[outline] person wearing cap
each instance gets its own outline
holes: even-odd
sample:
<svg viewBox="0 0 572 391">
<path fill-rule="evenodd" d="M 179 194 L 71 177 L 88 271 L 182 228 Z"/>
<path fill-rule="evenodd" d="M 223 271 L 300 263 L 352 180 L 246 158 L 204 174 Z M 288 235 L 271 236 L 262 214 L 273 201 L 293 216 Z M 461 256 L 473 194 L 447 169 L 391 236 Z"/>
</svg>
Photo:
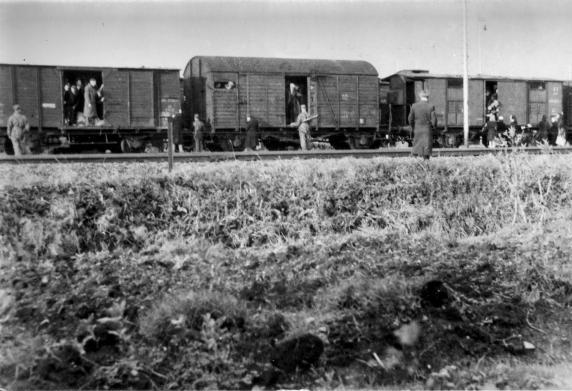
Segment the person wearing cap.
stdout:
<svg viewBox="0 0 572 391">
<path fill-rule="evenodd" d="M 257 119 L 253 118 L 248 114 L 246 120 L 247 124 L 246 131 L 245 150 L 254 150 L 256 149 L 259 127 L 259 123 Z"/>
<path fill-rule="evenodd" d="M 204 150 L 203 143 L 205 127 L 205 124 L 199 118 L 199 114 L 194 114 L 194 118 L 193 125 L 194 132 L 195 152 L 201 152 Z"/>
<path fill-rule="evenodd" d="M 423 90 L 419 93 L 420 101 L 412 105 L 408 118 L 408 122 L 412 128 L 414 133 L 412 155 L 417 156 L 423 156 L 423 158 L 428 160 L 430 157 L 432 152 L 433 136 L 433 129 L 435 129 L 437 125 L 437 119 L 434 106 L 428 103 L 429 93 Z"/>
<path fill-rule="evenodd" d="M 298 127 L 299 136 L 301 149 L 303 150 L 307 150 L 311 149 L 310 136 L 310 126 L 309 121 L 312 119 L 306 109 L 306 105 L 302 104 L 300 107 L 301 111 L 297 117 L 296 121 L 290 124 L 289 126 Z"/>
<path fill-rule="evenodd" d="M 15 156 L 20 156 L 24 154 L 29 154 L 30 152 L 27 142 L 30 126 L 28 120 L 21 109 L 20 105 L 16 104 L 13 106 L 14 112 L 8 119 L 7 126 L 7 134 L 12 143 Z"/>
</svg>

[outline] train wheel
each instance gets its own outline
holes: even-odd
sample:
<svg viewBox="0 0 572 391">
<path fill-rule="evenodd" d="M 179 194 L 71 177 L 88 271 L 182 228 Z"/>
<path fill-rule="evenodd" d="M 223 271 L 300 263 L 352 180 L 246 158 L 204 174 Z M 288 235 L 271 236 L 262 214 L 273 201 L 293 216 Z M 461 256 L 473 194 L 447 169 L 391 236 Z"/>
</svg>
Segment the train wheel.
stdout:
<svg viewBox="0 0 572 391">
<path fill-rule="evenodd" d="M 372 147 L 373 143 L 373 137 L 368 135 L 358 135 L 360 136 L 355 136 L 351 137 L 350 142 L 352 149 L 369 149 Z"/>
<path fill-rule="evenodd" d="M 340 134 L 335 134 L 328 137 L 329 142 L 331 146 L 335 149 L 340 150 L 344 150 L 351 149 L 351 147 L 348 143 L 348 141 L 343 133 L 338 133 Z"/>
<path fill-rule="evenodd" d="M 122 139 L 120 143 L 120 148 L 122 153 L 130 153 L 131 151 L 131 147 L 129 143 L 126 139 Z"/>
</svg>

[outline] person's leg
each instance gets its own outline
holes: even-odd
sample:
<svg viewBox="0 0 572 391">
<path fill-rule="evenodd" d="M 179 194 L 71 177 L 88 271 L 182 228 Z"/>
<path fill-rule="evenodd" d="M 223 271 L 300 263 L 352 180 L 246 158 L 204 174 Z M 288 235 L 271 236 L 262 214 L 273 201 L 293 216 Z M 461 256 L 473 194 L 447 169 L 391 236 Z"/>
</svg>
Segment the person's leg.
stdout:
<svg viewBox="0 0 572 391">
<path fill-rule="evenodd" d="M 21 148 L 20 145 L 20 141 L 18 138 L 12 137 L 11 138 L 12 144 L 13 146 L 14 156 L 21 156 L 22 154 Z"/>
<path fill-rule="evenodd" d="M 306 137 L 304 133 L 305 132 L 299 131 L 299 135 L 301 150 L 307 150 L 306 141 Z"/>
</svg>

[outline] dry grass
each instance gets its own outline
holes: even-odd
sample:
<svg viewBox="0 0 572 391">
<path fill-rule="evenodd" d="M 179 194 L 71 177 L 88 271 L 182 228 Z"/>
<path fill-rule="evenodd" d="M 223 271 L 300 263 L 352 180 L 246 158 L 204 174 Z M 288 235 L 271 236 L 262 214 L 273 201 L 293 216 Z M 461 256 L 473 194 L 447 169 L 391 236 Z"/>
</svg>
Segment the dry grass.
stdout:
<svg viewBox="0 0 572 391">
<path fill-rule="evenodd" d="M 12 384 L 16 368 L 28 386 L 154 388 L 236 388 L 243 379 L 256 377 L 274 340 L 305 332 L 325 334 L 328 343 L 322 364 L 313 373 L 282 379 L 282 384 L 308 387 L 375 387 L 404 384 L 426 387 L 431 378 L 437 388 L 502 386 L 511 387 L 560 387 L 561 375 L 542 366 L 571 360 L 563 338 L 572 337 L 566 327 L 572 271 L 572 207 L 572 164 L 566 155 L 514 155 L 471 158 L 441 158 L 426 162 L 406 158 L 361 160 L 357 159 L 181 164 L 169 175 L 164 164 L 128 164 L 0 166 L 0 206 L 0 254 L 3 260 L 0 288 L 12 289 L 17 300 L 1 336 L 12 362 L 2 364 L 2 376 L 11 375 L 1 385 Z M 46 363 L 48 353 L 68 342 L 74 350 L 85 331 L 112 321 L 118 324 L 111 334 L 119 336 L 110 355 L 101 357 L 99 345 L 82 355 L 97 366 L 84 368 L 92 377 L 76 377 L 87 384 L 50 383 L 37 363 Z M 443 326 L 443 320 L 420 302 L 419 289 L 432 278 L 447 281 L 471 327 L 453 322 L 459 336 Z M 369 349 L 375 351 L 382 362 L 389 361 L 385 338 L 414 321 L 421 325 L 420 345 L 405 352 L 399 363 L 404 373 L 394 376 L 379 368 Z M 514 329 L 500 329 L 488 318 L 491 305 L 504 305 L 517 299 L 528 317 L 516 319 Z M 519 333 L 543 349 L 530 358 L 510 360 L 500 341 L 511 338 L 510 332 Z M 492 333 L 498 342 L 473 341 L 473 351 L 487 352 L 471 355 L 458 346 L 475 329 Z M 77 378 L 49 361 L 55 372 Z M 29 338 L 31 330 L 39 332 L 43 340 Z M 342 363 L 346 348 L 351 360 Z M 438 374 L 453 362 L 457 367 Z M 119 316 L 113 308 L 126 306 Z M 12 342 L 21 337 L 24 345 Z M 528 367 L 533 375 L 523 376 Z"/>
</svg>

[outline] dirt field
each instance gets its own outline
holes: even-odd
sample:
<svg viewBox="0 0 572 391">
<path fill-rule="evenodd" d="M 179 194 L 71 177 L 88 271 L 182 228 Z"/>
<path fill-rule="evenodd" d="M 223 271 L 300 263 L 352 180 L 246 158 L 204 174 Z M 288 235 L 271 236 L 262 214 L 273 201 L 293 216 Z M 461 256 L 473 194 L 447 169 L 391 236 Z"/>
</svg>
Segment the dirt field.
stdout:
<svg viewBox="0 0 572 391">
<path fill-rule="evenodd" d="M 351 388 L 394 387 L 452 389 L 569 388 L 572 357 L 572 161 L 567 155 L 515 156 L 434 159 L 428 163 L 411 159 L 262 162 L 233 162 L 177 165 L 173 174 L 166 174 L 166 164 L 135 164 L 0 166 L 0 260 L 0 386 L 9 388 L 156 389 Z"/>
</svg>

